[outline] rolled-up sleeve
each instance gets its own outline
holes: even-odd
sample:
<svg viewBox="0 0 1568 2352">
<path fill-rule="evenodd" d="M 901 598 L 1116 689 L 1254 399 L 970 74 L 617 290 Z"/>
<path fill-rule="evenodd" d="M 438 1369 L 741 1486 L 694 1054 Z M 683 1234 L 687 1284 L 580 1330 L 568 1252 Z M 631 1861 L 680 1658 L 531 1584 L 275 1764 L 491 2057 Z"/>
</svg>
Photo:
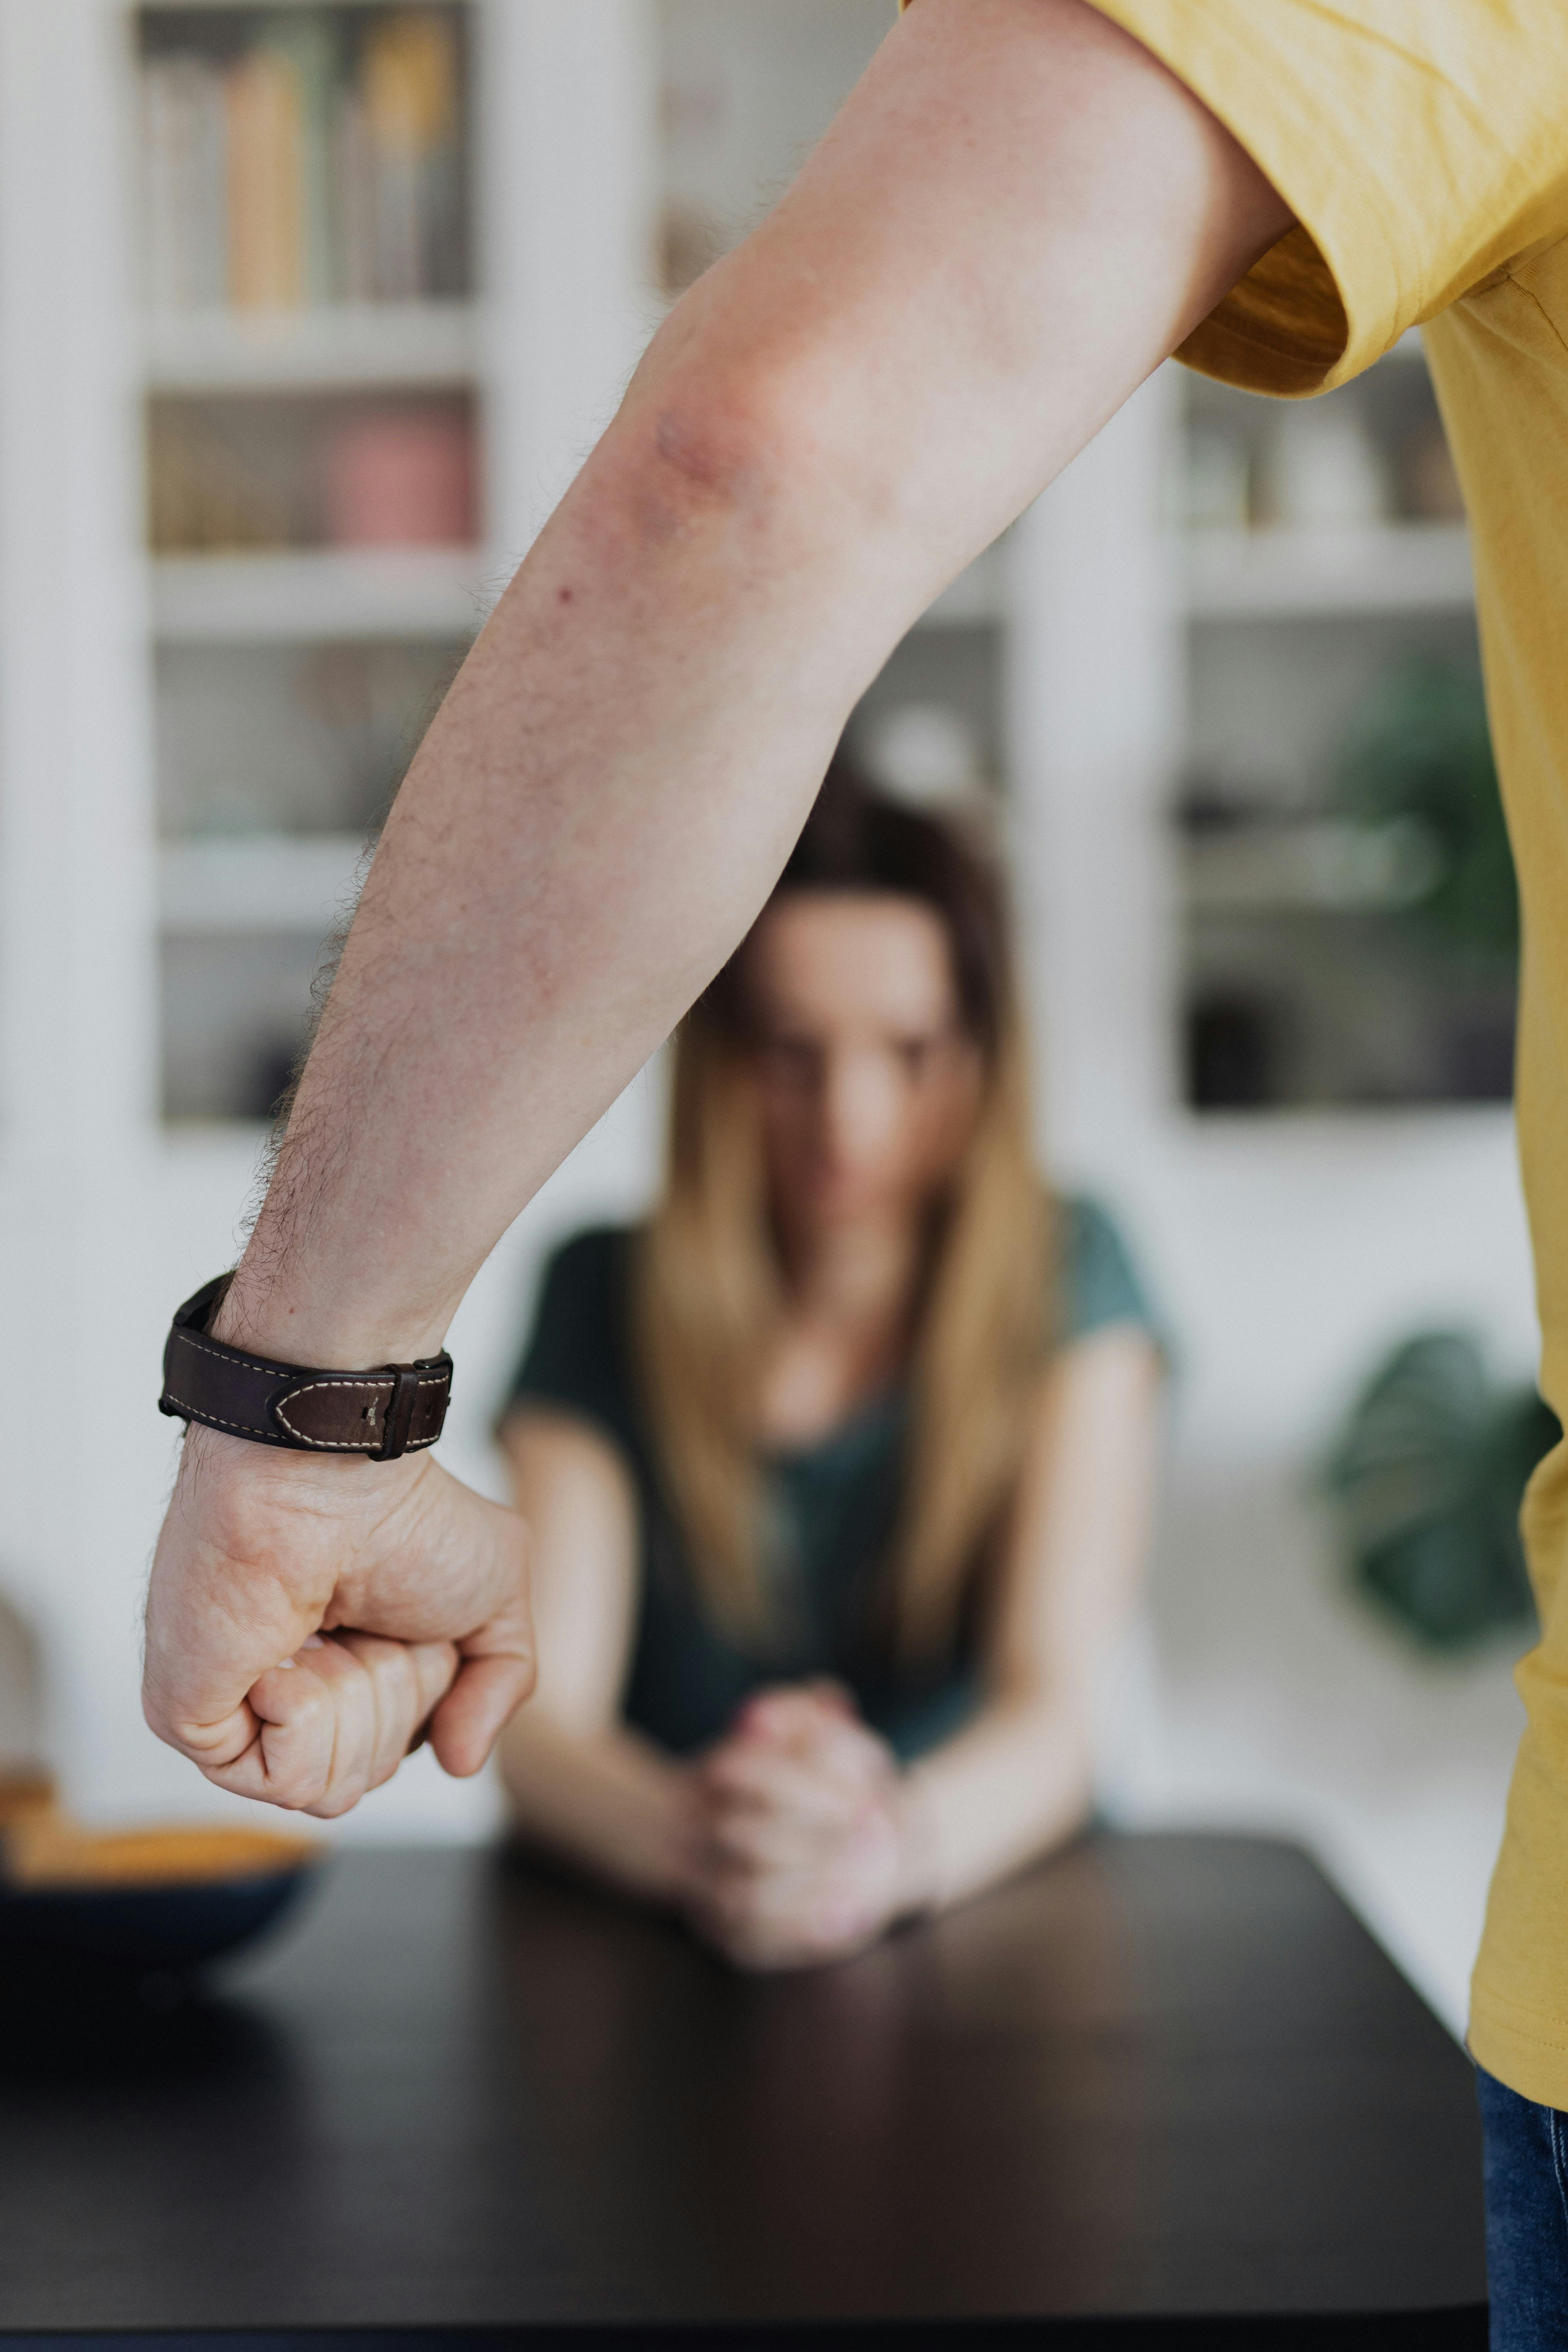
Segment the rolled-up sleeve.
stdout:
<svg viewBox="0 0 1568 2352">
<path fill-rule="evenodd" d="M 1203 373 L 1277 396 L 1307 396 L 1355 376 L 1405 332 L 1503 271 L 1511 261 L 1568 233 L 1568 5 L 1561 0 L 1088 0 L 1149 49 L 1225 124 L 1290 206 L 1298 225 L 1262 257 L 1187 340 L 1177 355 Z"/>
</svg>

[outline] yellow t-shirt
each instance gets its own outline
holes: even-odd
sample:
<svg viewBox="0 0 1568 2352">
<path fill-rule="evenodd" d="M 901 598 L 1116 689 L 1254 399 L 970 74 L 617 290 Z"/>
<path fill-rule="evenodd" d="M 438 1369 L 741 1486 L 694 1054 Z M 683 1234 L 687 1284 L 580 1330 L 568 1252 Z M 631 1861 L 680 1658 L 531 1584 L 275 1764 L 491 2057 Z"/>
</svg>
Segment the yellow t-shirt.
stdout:
<svg viewBox="0 0 1568 2352">
<path fill-rule="evenodd" d="M 1544 1341 L 1543 1393 L 1568 1424 L 1568 0 L 1093 0 L 1173 69 L 1231 130 L 1289 204 L 1299 222 L 1183 346 L 1180 356 L 1200 371 L 1257 391 L 1300 397 L 1352 378 L 1418 321 L 1470 512 L 1489 702 L 1524 907 L 1518 1114 Z M 1517 1676 L 1528 1712 L 1472 1993 L 1470 2046 L 1479 2063 L 1524 2096 L 1568 2109 L 1568 1444 L 1543 1464 L 1526 1499 L 1525 1536 L 1544 1633 Z"/>
<path fill-rule="evenodd" d="M 1226 123 L 1290 205 L 1299 223 L 1191 336 L 1178 355 L 1201 372 L 1258 392 L 1301 397 L 1353 378 L 1418 321 L 1471 517 L 1488 701 L 1522 896 L 1523 946 L 1517 1103 L 1524 1181 L 1535 1247 L 1544 1395 L 1568 1425 L 1568 0 L 1091 0 L 1163 60 Z M 1517 1675 L 1528 1712 L 1472 1993 L 1470 2047 L 1481 2064 L 1523 2095 L 1568 2110 L 1568 1442 L 1542 1465 L 1525 1502 L 1524 1533 L 1544 1631 Z"/>
</svg>

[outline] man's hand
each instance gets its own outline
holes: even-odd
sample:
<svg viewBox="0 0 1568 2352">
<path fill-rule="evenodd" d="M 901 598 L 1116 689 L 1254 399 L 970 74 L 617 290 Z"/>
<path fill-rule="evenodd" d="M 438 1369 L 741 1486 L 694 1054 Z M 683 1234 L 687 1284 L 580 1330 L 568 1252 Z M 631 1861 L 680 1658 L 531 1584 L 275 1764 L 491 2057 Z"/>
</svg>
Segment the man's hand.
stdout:
<svg viewBox="0 0 1568 2352">
<path fill-rule="evenodd" d="M 280 1454 L 193 1427 L 154 1560 L 149 1596 L 143 1703 L 148 1724 L 222 1788 L 322 1817 L 338 1816 L 387 1779 L 423 1732 L 447 1772 L 466 1777 L 480 1769 L 500 1728 L 533 1685 L 523 1522 L 461 1485 L 426 1454 L 384 1465 Z"/>
<path fill-rule="evenodd" d="M 697 1788 L 706 1858 L 690 1913 L 697 1928 L 738 1965 L 760 1970 L 816 1965 L 862 1950 L 918 1900 L 918 1838 L 908 1790 L 890 1749 L 858 1720 L 849 1700 L 833 1685 L 818 1684 L 763 1693 L 743 1709 L 732 1731 L 698 1767 Z"/>
</svg>

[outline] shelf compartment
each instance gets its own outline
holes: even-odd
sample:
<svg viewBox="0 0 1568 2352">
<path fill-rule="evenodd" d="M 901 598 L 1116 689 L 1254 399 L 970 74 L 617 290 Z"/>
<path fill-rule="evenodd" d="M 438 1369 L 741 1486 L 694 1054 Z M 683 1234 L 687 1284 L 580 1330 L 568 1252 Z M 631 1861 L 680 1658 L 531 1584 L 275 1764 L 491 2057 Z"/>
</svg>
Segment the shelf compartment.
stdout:
<svg viewBox="0 0 1568 2352">
<path fill-rule="evenodd" d="M 338 639 L 421 638 L 462 641 L 476 635 L 504 584 L 504 572 L 469 549 L 169 556 L 152 562 L 153 634 L 163 643 L 313 642 Z"/>
<path fill-rule="evenodd" d="M 1180 597 L 1190 618 L 1209 621 L 1321 617 L 1350 614 L 1468 610 L 1474 594 L 1468 533 L 1463 525 L 1410 523 L 1350 530 L 1194 531 L 1177 546 Z"/>
<path fill-rule="evenodd" d="M 158 648 L 154 671 L 160 836 L 168 845 L 198 845 L 222 854 L 260 843 L 363 842 L 378 825 L 462 659 L 464 644 L 403 638 L 282 644 L 165 645 Z"/>
<path fill-rule="evenodd" d="M 320 302 L 460 297 L 469 288 L 468 10 L 422 0 L 418 6 L 297 5 L 264 10 L 142 8 L 138 13 L 143 244 L 147 293 L 157 309 L 186 310 L 228 301 L 244 310 Z"/>
<path fill-rule="evenodd" d="M 1511 1088 L 1515 1024 L 1512 971 L 1445 954 L 1389 908 L 1354 907 L 1342 900 L 1334 905 L 1297 903 L 1190 909 L 1186 929 L 1183 1020 L 1186 1103 L 1198 1112 L 1332 1109 L 1356 1106 L 1507 1100 Z"/>
<path fill-rule="evenodd" d="M 479 429 L 471 391 L 434 389 L 243 392 L 153 397 L 147 408 L 148 541 L 155 556 L 476 550 L 480 544 Z"/>
<path fill-rule="evenodd" d="M 142 320 L 143 375 L 150 390 L 193 394 L 218 391 L 318 390 L 366 387 L 445 387 L 468 384 L 478 373 L 479 335 L 476 308 L 468 303 L 427 301 L 245 311 L 224 309 L 153 313 Z"/>
</svg>

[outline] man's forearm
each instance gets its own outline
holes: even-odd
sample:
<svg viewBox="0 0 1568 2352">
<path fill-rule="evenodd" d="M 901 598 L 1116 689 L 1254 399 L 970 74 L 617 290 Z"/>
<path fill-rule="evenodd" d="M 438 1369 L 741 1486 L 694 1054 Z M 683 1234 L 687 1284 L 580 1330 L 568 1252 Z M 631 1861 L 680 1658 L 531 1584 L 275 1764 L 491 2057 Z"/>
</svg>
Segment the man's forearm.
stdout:
<svg viewBox="0 0 1568 2352">
<path fill-rule="evenodd" d="M 268 1202 L 219 1333 L 290 1360 L 356 1363 L 407 1357 L 436 1348 L 476 1267 L 522 1203 L 652 1053 L 760 904 L 799 824 L 850 700 L 890 643 L 900 593 L 850 542 L 869 522 L 837 496 L 833 528 L 808 527 L 815 485 L 796 483 L 795 505 L 773 483 L 710 486 L 660 391 L 666 362 L 656 353 L 626 410 L 510 587 L 436 719 L 394 807 L 304 1078 Z M 931 569 L 906 550 L 912 579 Z"/>
<path fill-rule="evenodd" d="M 654 343 L 619 418 L 501 602 L 413 765 L 374 863 L 268 1200 L 218 1332 L 288 1360 L 358 1365 L 436 1347 L 472 1274 L 520 1207 L 652 1051 L 743 930 L 783 861 L 847 714 L 895 642 L 945 580 L 1005 524 L 1285 224 L 1282 210 L 1228 137 L 1142 50 L 1079 0 L 928 0 L 907 19 L 778 214 L 685 300 Z"/>
</svg>

